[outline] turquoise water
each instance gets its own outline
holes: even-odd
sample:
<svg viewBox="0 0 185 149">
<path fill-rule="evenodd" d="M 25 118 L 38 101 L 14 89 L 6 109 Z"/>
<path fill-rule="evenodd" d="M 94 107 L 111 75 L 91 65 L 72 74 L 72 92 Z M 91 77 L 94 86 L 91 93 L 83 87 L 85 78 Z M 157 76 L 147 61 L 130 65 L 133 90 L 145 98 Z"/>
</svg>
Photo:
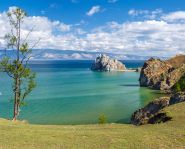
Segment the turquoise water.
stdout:
<svg viewBox="0 0 185 149">
<path fill-rule="evenodd" d="M 135 72 L 93 72 L 88 68 L 91 62 L 79 62 L 79 68 L 77 68 L 76 63 L 72 62 L 37 62 L 31 66 L 37 73 L 37 87 L 27 99 L 27 106 L 21 108 L 19 119 L 25 119 L 31 123 L 40 124 L 84 124 L 97 123 L 100 114 L 104 114 L 110 123 L 115 122 L 124 123 L 128 123 L 131 115 L 135 110 L 143 106 L 153 99 L 162 95 L 158 93 L 158 92 L 144 88 L 140 88 L 138 84 L 139 73 Z M 12 118 L 12 102 L 10 101 L 11 97 L 11 86 L 9 78 L 5 74 L 1 74 L 0 81 L 0 117 L 8 118 Z M 138 63 L 138 62 L 131 64 L 131 62 L 127 62 L 130 67 L 136 67 L 142 65 L 142 62 Z"/>
</svg>

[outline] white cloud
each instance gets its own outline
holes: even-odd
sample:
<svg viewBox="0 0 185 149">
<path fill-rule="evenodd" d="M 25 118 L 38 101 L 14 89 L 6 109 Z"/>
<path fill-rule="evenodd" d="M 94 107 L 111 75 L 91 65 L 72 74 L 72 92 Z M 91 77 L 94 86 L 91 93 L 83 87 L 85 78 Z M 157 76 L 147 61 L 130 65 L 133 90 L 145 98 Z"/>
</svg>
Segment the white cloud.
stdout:
<svg viewBox="0 0 185 149">
<path fill-rule="evenodd" d="M 96 13 L 100 12 L 100 6 L 93 6 L 86 14 L 86 15 L 91 16 L 95 14 Z"/>
<path fill-rule="evenodd" d="M 30 34 L 29 43 L 33 44 L 38 38 L 42 38 L 39 44 L 35 49 L 47 49 L 70 50 L 84 51 L 93 52 L 91 51 L 116 53 L 121 55 L 128 54 L 146 55 L 155 56 L 168 56 L 185 53 L 185 22 L 180 21 L 172 17 L 168 17 L 180 13 L 173 12 L 166 14 L 161 14 L 161 11 L 157 11 L 147 12 L 147 15 L 155 14 L 154 12 L 161 16 L 157 19 L 149 19 L 145 17 L 146 13 L 145 11 L 141 12 L 134 11 L 129 14 L 138 14 L 143 15 L 144 19 L 140 21 L 124 22 L 120 23 L 116 22 L 109 22 L 102 26 L 97 27 L 91 30 L 87 31 L 82 28 L 81 29 L 81 25 L 70 25 L 63 22 L 57 21 L 50 21 L 47 17 L 35 16 L 31 16 L 26 18 L 22 27 L 22 37 L 24 38 L 28 33 L 30 29 L 34 26 L 34 31 Z M 8 32 L 10 28 L 8 22 L 5 11 L 0 14 L 0 45 L 1 47 L 5 46 L 4 35 Z M 46 53 L 45 57 L 54 58 L 60 58 L 60 55 L 51 55 Z M 78 58 L 80 57 L 77 53 L 72 56 L 74 58 Z M 175 18 L 183 19 L 183 15 L 180 16 Z M 84 55 L 84 57 L 88 57 L 88 55 Z M 67 54 L 65 57 L 68 58 Z"/>
<path fill-rule="evenodd" d="M 163 19 L 167 21 L 171 21 L 169 22 L 174 21 L 181 21 L 179 20 L 185 21 L 185 11 L 176 11 L 178 12 L 174 12 L 170 13 L 167 15 L 162 16 L 162 20 Z"/>
<path fill-rule="evenodd" d="M 128 13 L 131 17 L 132 16 L 136 17 L 141 16 L 142 18 L 155 19 L 164 12 L 160 9 L 157 9 L 152 11 L 146 10 L 138 10 L 132 9 L 128 11 Z"/>
<path fill-rule="evenodd" d="M 62 32 L 65 32 L 70 31 L 71 26 L 69 25 L 63 24 L 65 23 L 60 23 L 59 27 Z"/>
<path fill-rule="evenodd" d="M 27 35 L 29 32 L 29 31 L 33 29 L 28 40 L 28 41 L 32 46 L 38 39 L 42 39 L 41 40 L 39 44 L 39 48 L 46 48 L 47 46 L 51 46 L 55 44 L 55 39 L 57 42 L 56 38 L 59 38 L 58 34 L 63 34 L 64 32 L 68 32 L 71 30 L 71 26 L 59 21 L 52 21 L 47 18 L 48 17 L 36 16 L 28 16 L 30 17 L 26 17 L 22 25 L 21 30 L 21 34 L 23 40 Z M 5 46 L 5 42 L 3 39 L 6 33 L 10 32 L 10 26 L 8 22 L 8 19 L 5 12 L 2 13 L 0 13 L 0 23 L 1 27 L 0 30 L 2 33 L 0 36 L 0 43 L 1 47 L 3 47 Z M 12 7 L 8 10 L 12 10 L 13 9 Z M 56 34 L 57 32 L 57 36 Z M 57 45 L 56 47 L 58 47 Z"/>
<path fill-rule="evenodd" d="M 126 53 L 134 54 L 137 50 L 137 54 L 142 55 L 155 55 L 155 56 L 159 55 L 163 56 L 172 55 L 180 53 L 185 53 L 185 45 L 183 45 L 183 40 L 185 40 L 185 24 L 170 24 L 164 21 L 149 20 L 143 21 L 131 22 L 119 24 L 115 22 L 110 23 L 102 28 L 101 28 L 94 33 L 88 35 L 88 39 L 94 42 L 92 47 L 103 49 L 107 51 L 111 50 L 115 52 Z"/>
<path fill-rule="evenodd" d="M 84 29 L 78 28 L 77 27 L 76 32 L 77 34 L 81 35 L 86 34 L 86 31 L 82 30 Z"/>
<path fill-rule="evenodd" d="M 150 12 L 147 10 L 138 10 L 132 9 L 128 11 L 128 14 L 134 16 L 136 16 L 144 14 L 148 14 Z"/>
</svg>

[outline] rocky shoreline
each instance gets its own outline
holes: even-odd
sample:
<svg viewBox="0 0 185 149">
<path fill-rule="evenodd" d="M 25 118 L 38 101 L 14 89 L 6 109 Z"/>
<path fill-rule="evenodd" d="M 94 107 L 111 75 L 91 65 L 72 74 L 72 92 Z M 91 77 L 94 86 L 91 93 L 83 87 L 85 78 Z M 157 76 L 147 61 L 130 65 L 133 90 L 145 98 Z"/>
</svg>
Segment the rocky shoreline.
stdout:
<svg viewBox="0 0 185 149">
<path fill-rule="evenodd" d="M 185 90 L 180 91 L 182 92 L 176 92 L 178 91 L 173 88 L 177 86 L 180 90 L 182 88 L 179 83 L 185 82 L 184 78 L 185 74 L 185 55 L 179 55 L 165 61 L 163 61 L 159 59 L 150 58 L 149 60 L 145 62 L 141 70 L 139 81 L 141 86 L 147 87 L 158 90 L 165 91 L 166 93 L 170 93 L 169 98 L 168 96 L 164 97 L 161 97 L 149 103 L 144 107 L 134 112 L 131 117 L 131 124 L 137 125 L 152 124 L 163 122 L 165 122 L 171 119 L 167 114 L 162 112 L 161 110 L 166 107 L 180 102 L 184 102 L 185 100 Z M 185 88 L 185 86 L 182 87 Z"/>
<path fill-rule="evenodd" d="M 140 109 L 135 111 L 132 115 L 131 120 L 131 124 L 137 125 L 152 124 L 156 123 L 165 122 L 171 119 L 166 113 L 162 113 L 161 110 L 166 107 L 180 102 L 184 102 L 185 100 L 185 90 L 181 92 L 177 92 L 174 88 L 175 87 L 180 88 L 178 83 L 180 82 L 178 81 L 184 81 L 184 86 L 185 84 L 185 80 L 183 80 L 185 77 L 185 55 L 178 55 L 172 58 L 167 60 L 163 60 L 152 58 L 146 61 L 145 62 L 142 68 L 132 69 L 127 69 L 125 65 L 122 62 L 105 55 L 106 54 L 100 54 L 96 59 L 94 63 L 91 68 L 91 70 L 95 71 L 108 72 L 112 71 L 125 72 L 140 72 L 139 83 L 141 87 L 148 87 L 152 89 L 159 90 L 160 90 L 168 94 L 166 97 L 161 97 L 156 99 L 149 103 L 144 107 Z M 185 89 L 185 87 L 185 86 L 183 88 Z"/>
<path fill-rule="evenodd" d="M 145 107 L 138 110 L 133 113 L 131 119 L 131 124 L 138 125 L 151 124 L 163 122 L 167 121 L 169 118 L 168 116 L 161 112 L 162 109 L 168 106 L 170 106 L 177 103 L 184 102 L 185 100 L 185 92 L 180 92 L 173 95 L 170 96 L 172 97 L 161 97 L 156 99 L 145 106 Z M 161 116 L 162 114 L 162 118 Z"/>
</svg>

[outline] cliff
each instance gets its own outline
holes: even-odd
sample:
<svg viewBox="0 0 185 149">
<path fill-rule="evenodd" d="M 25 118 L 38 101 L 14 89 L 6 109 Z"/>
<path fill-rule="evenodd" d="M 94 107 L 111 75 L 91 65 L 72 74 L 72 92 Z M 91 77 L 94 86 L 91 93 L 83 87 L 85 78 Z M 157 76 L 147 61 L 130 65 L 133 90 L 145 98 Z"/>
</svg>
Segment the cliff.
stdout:
<svg viewBox="0 0 185 149">
<path fill-rule="evenodd" d="M 139 80 L 140 84 L 140 86 L 150 87 L 151 88 L 161 90 L 170 90 L 181 78 L 185 73 L 185 55 L 180 55 L 165 61 L 158 59 L 151 58 L 147 61 L 144 64 L 141 71 Z"/>
</svg>

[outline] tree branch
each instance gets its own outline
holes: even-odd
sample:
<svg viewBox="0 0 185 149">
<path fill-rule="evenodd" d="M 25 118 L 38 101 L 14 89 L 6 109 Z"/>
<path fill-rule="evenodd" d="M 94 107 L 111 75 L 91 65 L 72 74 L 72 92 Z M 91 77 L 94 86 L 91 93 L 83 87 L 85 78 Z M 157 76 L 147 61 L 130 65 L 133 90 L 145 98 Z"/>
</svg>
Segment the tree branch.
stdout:
<svg viewBox="0 0 185 149">
<path fill-rule="evenodd" d="M 29 36 L 33 31 L 34 27 L 32 27 L 32 28 L 28 33 L 26 36 L 26 37 L 22 43 L 25 43 L 27 40 Z"/>
<path fill-rule="evenodd" d="M 36 46 L 40 41 L 41 39 L 40 37 L 36 43 L 35 41 L 35 44 L 29 49 L 32 50 L 33 50 L 34 46 L 35 48 Z"/>
<path fill-rule="evenodd" d="M 29 59 L 32 57 L 30 56 L 29 56 L 26 61 L 25 64 L 23 71 L 19 74 L 22 75 L 25 71 L 27 67 Z"/>
</svg>

